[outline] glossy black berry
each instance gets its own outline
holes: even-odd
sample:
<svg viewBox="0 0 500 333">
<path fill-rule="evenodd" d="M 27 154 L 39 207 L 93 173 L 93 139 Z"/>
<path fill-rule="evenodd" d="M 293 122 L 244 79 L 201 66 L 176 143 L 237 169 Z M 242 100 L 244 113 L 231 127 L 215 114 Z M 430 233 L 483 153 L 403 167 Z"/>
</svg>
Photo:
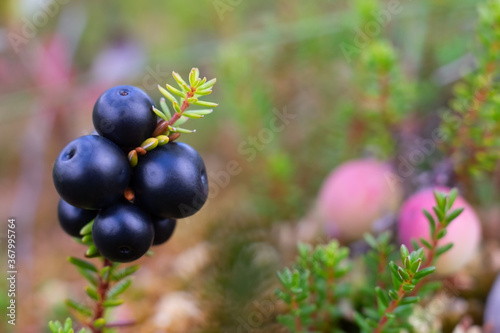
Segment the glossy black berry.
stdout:
<svg viewBox="0 0 500 333">
<path fill-rule="evenodd" d="M 178 220 L 168 218 L 154 217 L 152 220 L 154 228 L 154 236 L 153 245 L 159 245 L 164 243 L 170 239 L 175 229 Z"/>
<path fill-rule="evenodd" d="M 92 233 L 94 244 L 102 255 L 108 259 L 117 262 L 129 262 L 138 259 L 146 253 L 152 244 L 154 236 L 154 231 L 152 222 L 150 216 L 138 207 L 128 202 L 120 202 L 99 212 L 94 222 Z"/>
<path fill-rule="evenodd" d="M 153 102 L 151 98 L 142 90 L 134 86 L 121 85 L 112 88 L 106 91 L 99 97 L 94 106 L 92 116 L 95 129 L 102 136 L 107 138 L 115 143 L 123 149 L 131 149 L 138 146 L 153 133 L 157 123 L 157 118 L 152 110 Z"/>
<path fill-rule="evenodd" d="M 64 200 L 60 199 L 58 206 L 58 219 L 61 226 L 64 231 L 71 236 L 76 237 L 81 237 L 80 230 L 93 219 L 97 216 L 98 211 L 94 210 L 87 210 L 76 207 L 71 205 Z"/>
<path fill-rule="evenodd" d="M 183 218 L 194 214 L 202 207 L 208 197 L 208 182 L 204 163 L 200 155 L 189 145 L 182 143 L 168 143 L 149 152 L 140 158 L 139 162 L 135 169 L 131 184 L 135 194 L 135 202 L 151 215 L 172 218 Z"/>
<path fill-rule="evenodd" d="M 109 206 L 121 198 L 128 185 L 131 172 L 126 155 L 112 142 L 100 136 L 88 135 L 76 139 L 69 143 L 60 153 L 53 167 L 53 181 L 56 189 L 62 199 L 74 206 L 84 209 L 96 210 Z"/>
</svg>

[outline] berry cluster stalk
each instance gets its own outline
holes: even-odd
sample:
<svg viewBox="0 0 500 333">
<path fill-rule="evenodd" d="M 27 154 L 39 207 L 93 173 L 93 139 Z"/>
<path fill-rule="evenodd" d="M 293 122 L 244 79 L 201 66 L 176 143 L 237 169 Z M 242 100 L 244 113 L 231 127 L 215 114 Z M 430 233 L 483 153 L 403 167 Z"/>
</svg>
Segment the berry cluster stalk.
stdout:
<svg viewBox="0 0 500 333">
<path fill-rule="evenodd" d="M 91 321 L 88 325 L 91 329 L 93 333 L 102 333 L 101 328 L 94 327 L 94 323 L 99 319 L 104 317 L 104 312 L 105 308 L 104 308 L 103 304 L 106 300 L 108 290 L 110 286 L 109 281 L 109 274 L 104 278 L 98 275 L 98 285 L 97 289 L 98 295 L 98 300 L 95 306 L 94 315 Z M 113 263 L 107 259 L 104 259 L 103 264 L 103 268 L 106 269 L 106 267 L 112 267 Z"/>
<path fill-rule="evenodd" d="M 94 314 L 92 320 L 88 325 L 91 329 L 92 333 L 103 333 L 105 328 L 109 328 L 126 327 L 135 325 L 135 321 L 129 321 L 117 322 L 106 324 L 101 328 L 98 324 L 96 327 L 95 323 L 99 323 L 99 321 L 103 321 L 105 314 L 105 305 L 104 305 L 107 300 L 107 295 L 111 286 L 110 281 L 111 274 L 106 274 L 108 275 L 104 277 L 98 276 L 98 285 L 97 290 L 99 298 L 95 305 Z M 107 259 L 104 259 L 103 268 L 104 269 L 110 268 L 114 266 L 113 262 Z"/>
</svg>

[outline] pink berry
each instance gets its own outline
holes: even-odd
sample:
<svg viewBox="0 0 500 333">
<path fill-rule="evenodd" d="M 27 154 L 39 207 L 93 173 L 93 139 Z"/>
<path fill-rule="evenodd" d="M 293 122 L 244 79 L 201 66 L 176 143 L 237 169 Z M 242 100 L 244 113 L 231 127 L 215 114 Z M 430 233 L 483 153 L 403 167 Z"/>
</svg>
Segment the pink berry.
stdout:
<svg viewBox="0 0 500 333">
<path fill-rule="evenodd" d="M 464 211 L 454 220 L 450 224 L 447 228 L 447 233 L 445 237 L 439 240 L 438 246 L 442 246 L 452 242 L 454 245 L 449 251 L 440 256 L 436 263 L 437 273 L 444 275 L 455 273 L 465 266 L 473 256 L 479 245 L 481 237 L 481 229 L 480 222 L 474 210 L 462 197 L 458 196 L 451 210 L 463 207 Z M 410 248 L 412 238 L 419 241 L 420 237 L 430 241 L 430 227 L 427 219 L 422 212 L 423 208 L 427 210 L 435 217 L 432 207 L 436 205 L 433 193 L 434 190 L 447 193 L 451 190 L 445 187 L 438 187 L 434 188 L 427 188 L 416 193 L 406 200 L 401 210 L 398 225 L 399 241 Z"/>
<path fill-rule="evenodd" d="M 398 184 L 390 181 L 393 174 L 391 167 L 386 163 L 367 158 L 349 161 L 336 168 L 326 179 L 320 192 L 317 205 L 317 212 L 320 218 L 325 224 L 326 231 L 329 235 L 348 241 L 360 239 L 364 233 L 370 232 L 374 222 L 389 214 L 395 213 L 399 206 L 402 191 Z"/>
</svg>

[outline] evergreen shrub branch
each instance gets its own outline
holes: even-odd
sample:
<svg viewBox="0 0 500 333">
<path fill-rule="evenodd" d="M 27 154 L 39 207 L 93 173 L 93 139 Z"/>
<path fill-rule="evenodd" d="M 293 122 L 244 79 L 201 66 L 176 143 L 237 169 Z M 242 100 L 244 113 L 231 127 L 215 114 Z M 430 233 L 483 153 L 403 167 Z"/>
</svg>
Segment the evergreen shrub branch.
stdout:
<svg viewBox="0 0 500 333">
<path fill-rule="evenodd" d="M 480 44 L 480 49 L 476 54 L 477 69 L 454 86 L 454 98 L 450 104 L 451 110 L 442 114 L 442 129 L 444 142 L 459 178 L 465 182 L 468 176 L 481 176 L 489 174 L 493 171 L 500 157 L 500 88 L 498 81 L 500 53 L 500 0 L 490 0 L 478 7 L 479 17 L 477 28 L 477 33 Z"/>
<path fill-rule="evenodd" d="M 131 320 L 110 322 L 107 317 L 107 310 L 121 305 L 124 301 L 120 297 L 132 284 L 131 276 L 139 269 L 138 265 L 121 268 L 118 262 L 114 262 L 102 256 L 94 243 L 93 234 L 94 219 L 80 229 L 80 236 L 73 239 L 79 243 L 86 246 L 85 259 L 69 257 L 68 261 L 75 266 L 82 277 L 90 284 L 84 289 L 89 299 L 86 303 L 68 299 L 64 302 L 76 319 L 93 333 L 107 333 L 111 328 L 134 326 L 135 322 Z M 199 68 L 193 68 L 190 72 L 188 80 L 184 80 L 179 74 L 173 71 L 173 77 L 180 89 L 167 84 L 166 89 L 160 86 L 158 88 L 164 97 L 160 101 L 160 110 L 152 105 L 152 112 L 160 118 L 151 137 L 143 141 L 140 146 L 128 152 L 128 160 L 131 167 L 138 166 L 138 155 L 144 155 L 156 148 L 175 140 L 183 133 L 192 133 L 196 131 L 179 127 L 191 119 L 199 119 L 211 113 L 218 103 L 201 100 L 211 93 L 217 79 L 208 80 L 200 77 Z M 65 322 L 53 321 L 49 322 L 49 327 L 52 333 L 73 333 L 75 330 L 71 319 L 67 318 Z M 131 201 L 134 197 L 133 191 L 129 188 L 124 193 L 125 198 Z M 96 265 L 87 259 L 97 258 L 101 264 Z M 187 109 L 194 105 L 202 109 Z M 89 332 L 84 327 L 78 333 Z M 167 105 L 166 98 L 171 104 L 171 108 Z"/>
<path fill-rule="evenodd" d="M 279 298 L 287 304 L 288 312 L 279 317 L 279 321 L 292 332 L 347 332 L 343 326 L 346 321 L 357 326 L 361 333 L 382 333 L 399 332 L 403 329 L 412 329 L 408 321 L 416 304 L 421 301 L 423 293 L 420 289 L 423 285 L 429 284 L 427 277 L 437 270 L 433 265 L 438 257 L 450 249 L 454 244 L 441 245 L 439 241 L 445 236 L 448 225 L 461 214 L 463 209 L 451 209 L 458 193 L 455 188 L 448 194 L 435 192 L 434 218 L 428 211 L 423 211 L 428 220 L 430 228 L 429 238 L 413 241 L 414 250 L 410 251 L 407 246 L 401 245 L 396 252 L 389 233 L 384 233 L 376 238 L 371 235 L 366 235 L 365 239 L 371 249 L 363 255 L 367 273 L 366 281 L 359 286 L 351 281 L 355 281 L 359 272 L 351 269 L 353 259 L 349 258 L 349 250 L 334 241 L 326 245 L 320 245 L 313 249 L 309 245 L 299 244 L 298 248 L 299 254 L 292 268 L 286 268 L 277 274 L 283 288 L 276 292 Z M 342 304 L 347 303 L 353 307 L 354 311 L 346 311 Z M 359 295 L 364 298 L 364 302 L 357 304 L 356 300 Z"/>
<path fill-rule="evenodd" d="M 80 322 L 84 325 L 89 328 L 92 333 L 105 333 L 107 328 L 135 325 L 135 321 L 119 322 L 108 322 L 106 315 L 107 310 L 123 304 L 123 299 L 118 297 L 129 288 L 132 283 L 131 275 L 139 269 L 138 265 L 119 268 L 119 264 L 102 257 L 98 252 L 93 242 L 91 233 L 92 229 L 93 221 L 90 221 L 81 231 L 82 238 L 75 238 L 76 241 L 87 246 L 85 257 L 89 259 L 96 258 L 102 263 L 100 268 L 90 261 L 86 259 L 82 259 L 74 257 L 69 257 L 67 261 L 76 267 L 81 276 L 85 278 L 89 284 L 85 288 L 85 292 L 93 306 L 89 306 L 87 302 L 81 302 L 70 299 L 66 300 L 65 304 Z M 70 333 L 74 332 L 71 319 L 67 318 L 64 324 L 57 321 L 48 323 L 50 330 L 54 333 Z M 78 332 L 81 333 L 86 332 L 84 328 Z"/>
</svg>

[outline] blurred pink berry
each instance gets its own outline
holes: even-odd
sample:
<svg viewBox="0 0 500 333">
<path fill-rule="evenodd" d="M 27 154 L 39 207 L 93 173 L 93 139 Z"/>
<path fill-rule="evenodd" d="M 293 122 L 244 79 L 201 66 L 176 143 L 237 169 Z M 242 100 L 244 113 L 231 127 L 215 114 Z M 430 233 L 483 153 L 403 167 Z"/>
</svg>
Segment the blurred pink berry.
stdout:
<svg viewBox="0 0 500 333">
<path fill-rule="evenodd" d="M 374 223 L 388 214 L 394 214 L 399 207 L 402 191 L 398 184 L 390 181 L 393 172 L 389 164 L 368 158 L 349 161 L 336 168 L 326 179 L 320 192 L 317 205 L 317 213 L 324 224 L 325 231 L 329 236 L 339 238 L 346 241 L 351 241 L 359 239 L 366 233 L 371 231 Z"/>
<path fill-rule="evenodd" d="M 452 242 L 454 245 L 449 251 L 440 256 L 436 263 L 437 273 L 443 275 L 453 274 L 463 268 L 473 256 L 479 245 L 481 237 L 481 229 L 480 222 L 474 210 L 462 197 L 458 196 L 451 210 L 463 207 L 464 211 L 454 220 L 450 224 L 447 228 L 447 235 L 439 241 L 437 245 L 442 246 Z M 447 193 L 451 190 L 445 187 L 436 187 L 422 190 L 414 194 L 404 203 L 399 216 L 398 229 L 399 241 L 409 247 L 411 246 L 411 239 L 419 240 L 422 236 L 425 240 L 430 240 L 430 231 L 429 222 L 422 212 L 423 208 L 427 210 L 435 217 L 432 207 L 436 205 L 433 192 L 435 190 Z"/>
</svg>

